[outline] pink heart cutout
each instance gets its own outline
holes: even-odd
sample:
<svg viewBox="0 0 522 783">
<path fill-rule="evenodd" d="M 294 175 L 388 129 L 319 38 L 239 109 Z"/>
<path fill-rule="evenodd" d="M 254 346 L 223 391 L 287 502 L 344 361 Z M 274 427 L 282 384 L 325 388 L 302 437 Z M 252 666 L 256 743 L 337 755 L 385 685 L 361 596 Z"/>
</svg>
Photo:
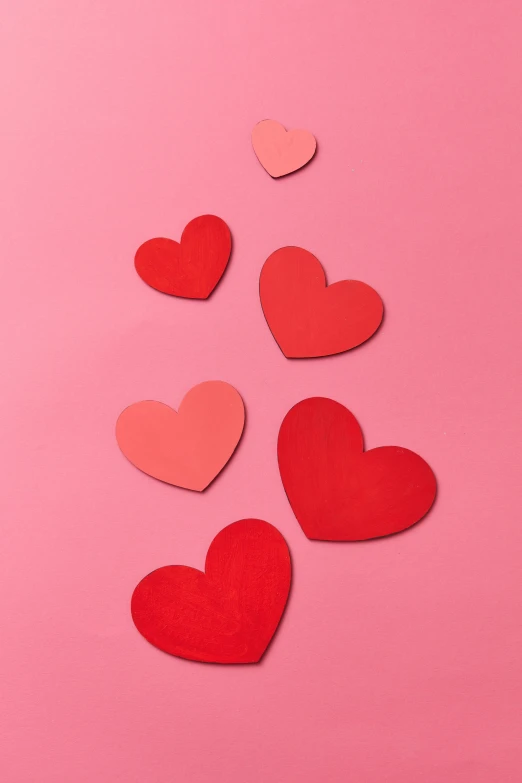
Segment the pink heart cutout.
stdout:
<svg viewBox="0 0 522 783">
<path fill-rule="evenodd" d="M 245 414 L 242 398 L 230 384 L 220 381 L 208 381 L 193 387 L 184 397 L 177 412 L 165 404 L 154 401 L 142 401 L 129 406 L 119 416 L 116 426 L 116 437 L 119 447 L 128 460 L 140 470 L 157 479 L 173 485 L 197 491 L 203 491 L 221 471 L 232 455 L 241 437 L 244 426 Z"/>
<path fill-rule="evenodd" d="M 287 131 L 279 122 L 272 120 L 263 120 L 256 125 L 252 132 L 252 142 L 255 153 L 260 163 L 273 178 L 277 178 L 286 175 L 299 169 L 309 162 L 316 152 L 316 138 L 307 130 L 295 130 Z"/>
</svg>

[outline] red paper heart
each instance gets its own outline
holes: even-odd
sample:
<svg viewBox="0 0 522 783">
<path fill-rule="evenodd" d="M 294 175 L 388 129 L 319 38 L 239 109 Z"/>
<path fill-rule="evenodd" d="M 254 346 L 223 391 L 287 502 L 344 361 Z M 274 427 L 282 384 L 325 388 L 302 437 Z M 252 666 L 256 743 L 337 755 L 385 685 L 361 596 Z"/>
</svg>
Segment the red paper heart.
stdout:
<svg viewBox="0 0 522 783">
<path fill-rule="evenodd" d="M 194 219 L 188 223 L 183 231 L 180 243 L 166 238 L 155 238 L 147 241 L 139 247 L 135 257 L 135 267 L 140 277 L 150 286 L 164 293 L 180 297 L 199 299 L 206 299 L 217 285 L 227 265 L 231 250 L 231 235 L 227 225 L 221 218 L 211 215 L 204 215 Z"/>
<path fill-rule="evenodd" d="M 157 569 L 144 578 L 135 588 L 131 602 L 131 613 L 137 629 L 151 644 L 172 655 L 196 661 L 223 663 L 254 663 L 260 660 L 277 628 L 287 600 L 291 579 L 291 561 L 286 541 L 278 530 L 267 522 L 255 519 L 244 519 L 229 525 L 219 532 L 208 549 L 204 572 L 185 566 L 168 566 Z"/>
<path fill-rule="evenodd" d="M 393 446 L 379 447 L 364 453 L 362 432 L 353 414 L 342 405 L 328 398 L 315 397 L 298 402 L 285 416 L 278 437 L 278 460 L 282 482 L 295 516 L 308 538 L 320 540 L 353 541 L 385 536 L 404 530 L 419 521 L 432 506 L 436 493 L 436 480 L 430 467 L 420 456 L 406 449 Z"/>
<path fill-rule="evenodd" d="M 378 328 L 382 320 L 383 312 L 382 300 L 374 289 L 362 282 L 350 280 L 339 281 L 327 287 L 324 270 L 316 257 L 300 247 L 284 247 L 274 252 L 266 261 L 260 274 L 260 296 L 263 311 L 271 332 L 287 358 L 306 358 L 325 356 L 340 353 L 355 347 L 370 338 Z"/>
</svg>

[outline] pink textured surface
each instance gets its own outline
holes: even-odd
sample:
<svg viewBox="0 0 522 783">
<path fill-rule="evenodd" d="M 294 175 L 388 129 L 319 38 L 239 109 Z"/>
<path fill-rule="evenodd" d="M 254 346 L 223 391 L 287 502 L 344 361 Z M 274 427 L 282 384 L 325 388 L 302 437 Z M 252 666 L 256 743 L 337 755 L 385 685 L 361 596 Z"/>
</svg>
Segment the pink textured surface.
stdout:
<svg viewBox="0 0 522 783">
<path fill-rule="evenodd" d="M 165 1 L 4 2 L 1 54 L 2 147 L 2 536 L 0 580 L 2 701 L 0 732 L 4 783 L 318 783 L 484 783 L 520 781 L 521 690 L 520 351 L 521 156 L 520 59 L 522 8 L 519 0 L 407 0 Z M 287 611 L 271 648 L 258 667 L 219 667 L 176 660 L 147 645 L 134 628 L 128 608 L 133 587 L 152 569 L 175 562 L 202 568 L 209 540 L 226 524 L 252 515 L 278 526 L 293 552 L 293 585 Z M 350 546 L 307 541 L 290 510 L 277 472 L 276 437 L 283 416 L 296 401 L 314 395 L 330 396 L 348 406 L 364 425 L 366 447 L 398 443 L 423 455 L 436 472 L 440 495 L 427 519 L 400 536 Z M 115 419 L 125 406 L 139 399 L 180 400 L 190 386 L 216 376 L 234 384 L 246 402 L 247 428 L 233 460 L 204 495 L 179 490 L 141 474 L 121 455 L 114 438 Z M 318 255 L 332 280 L 358 278 L 379 290 L 387 308 L 383 326 L 371 341 L 348 354 L 317 361 L 286 361 L 269 332 L 258 301 L 258 272 L 271 251 L 293 243 Z M 178 236 L 189 219 L 206 212 L 221 215 L 232 228 L 233 252 L 225 277 L 208 302 L 174 300 L 145 286 L 134 271 L 134 252 L 150 236 Z M 264 116 L 313 131 L 319 148 L 312 165 L 278 182 L 265 175 L 251 148 L 250 130 Z"/>
</svg>

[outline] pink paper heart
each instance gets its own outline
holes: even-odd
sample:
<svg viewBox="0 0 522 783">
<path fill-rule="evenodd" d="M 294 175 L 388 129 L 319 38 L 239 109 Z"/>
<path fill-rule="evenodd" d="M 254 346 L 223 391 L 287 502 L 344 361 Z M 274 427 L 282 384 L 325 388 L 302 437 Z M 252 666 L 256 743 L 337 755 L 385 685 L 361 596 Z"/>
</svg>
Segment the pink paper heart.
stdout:
<svg viewBox="0 0 522 783">
<path fill-rule="evenodd" d="M 295 130 L 287 131 L 279 122 L 272 120 L 263 120 L 256 125 L 252 132 L 252 142 L 255 153 L 260 163 L 273 178 L 277 178 L 298 170 L 311 160 L 316 151 L 316 138 L 307 130 Z"/>
<path fill-rule="evenodd" d="M 222 381 L 208 381 L 193 387 L 184 397 L 177 412 L 165 404 L 154 401 L 142 401 L 129 406 L 119 416 L 116 426 L 116 436 L 119 447 L 128 460 L 142 471 L 164 482 L 192 490 L 203 491 L 223 468 L 232 455 L 242 435 L 245 416 L 242 398 L 232 386 Z"/>
</svg>

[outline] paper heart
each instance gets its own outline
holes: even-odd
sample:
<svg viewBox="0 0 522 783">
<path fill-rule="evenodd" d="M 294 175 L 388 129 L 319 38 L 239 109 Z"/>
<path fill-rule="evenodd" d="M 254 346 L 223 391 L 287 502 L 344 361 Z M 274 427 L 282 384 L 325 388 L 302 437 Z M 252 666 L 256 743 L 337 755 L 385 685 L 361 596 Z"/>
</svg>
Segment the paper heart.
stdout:
<svg viewBox="0 0 522 783">
<path fill-rule="evenodd" d="M 316 138 L 307 130 L 295 130 L 287 131 L 279 122 L 267 119 L 260 122 L 255 126 L 252 132 L 252 142 L 255 153 L 260 163 L 273 178 L 277 178 L 298 170 L 311 160 L 316 151 Z"/>
<path fill-rule="evenodd" d="M 147 241 L 138 248 L 135 258 L 135 268 L 141 278 L 150 286 L 164 293 L 180 297 L 199 299 L 206 299 L 214 289 L 222 276 L 227 265 L 231 251 L 231 235 L 227 225 L 221 218 L 211 215 L 203 215 L 190 221 L 184 229 L 179 243 L 169 238 L 155 238 Z"/>
<path fill-rule="evenodd" d="M 299 402 L 285 416 L 280 429 L 277 449 L 281 479 L 293 511 L 306 536 L 311 539 L 338 541 L 356 541 L 384 536 L 404 530 L 419 521 L 432 506 L 436 493 L 436 480 L 430 467 L 420 456 L 406 449 L 393 446 L 380 447 L 364 452 L 362 432 L 353 414 L 342 405 L 328 398 L 314 397 Z"/>
<path fill-rule="evenodd" d="M 357 346 L 371 337 L 381 324 L 383 313 L 383 303 L 376 291 L 365 283 L 352 280 L 343 280 L 327 286 L 324 270 L 316 257 L 308 251 L 298 247 L 284 247 L 271 254 L 263 266 L 260 277 L 260 295 L 262 308 L 271 332 L 286 357 L 291 358 L 311 358 L 341 353 Z"/>
<path fill-rule="evenodd" d="M 131 603 L 132 618 L 139 632 L 154 646 L 175 656 L 197 661 L 220 663 L 254 663 L 260 660 L 277 628 L 287 600 L 291 579 L 291 562 L 288 548 L 284 538 L 275 527 L 261 520 L 245 519 L 229 525 L 219 532 L 208 549 L 204 572 L 185 566 L 168 566 L 157 569 L 144 578 L 135 588 Z"/>
<path fill-rule="evenodd" d="M 130 462 L 145 473 L 167 483 L 197 491 L 203 491 L 219 473 L 231 457 L 240 439 L 243 430 L 245 416 L 242 398 L 232 386 L 222 381 L 208 381 L 193 387 L 185 396 L 177 412 L 163 403 L 152 401 L 142 401 L 129 406 L 120 414 L 116 426 L 116 436 L 119 447 Z"/>
</svg>

